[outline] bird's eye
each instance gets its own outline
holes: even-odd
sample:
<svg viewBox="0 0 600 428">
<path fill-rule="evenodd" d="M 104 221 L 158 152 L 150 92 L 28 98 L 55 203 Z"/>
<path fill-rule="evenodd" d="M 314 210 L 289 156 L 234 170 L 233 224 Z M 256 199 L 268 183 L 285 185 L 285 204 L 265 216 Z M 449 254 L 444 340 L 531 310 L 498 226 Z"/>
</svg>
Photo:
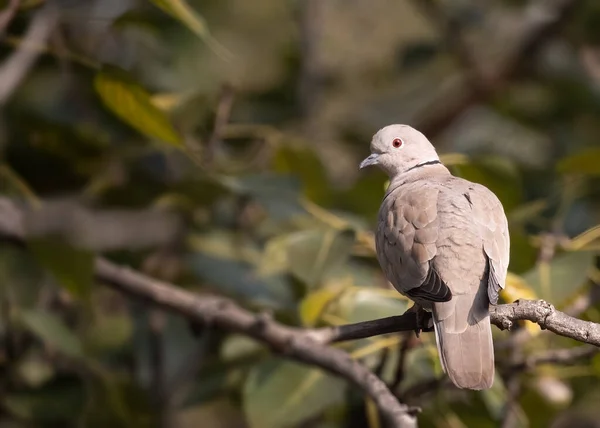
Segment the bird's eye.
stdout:
<svg viewBox="0 0 600 428">
<path fill-rule="evenodd" d="M 400 148 L 403 144 L 403 143 L 402 139 L 398 138 L 397 138 L 393 140 L 392 144 L 394 148 Z"/>
</svg>

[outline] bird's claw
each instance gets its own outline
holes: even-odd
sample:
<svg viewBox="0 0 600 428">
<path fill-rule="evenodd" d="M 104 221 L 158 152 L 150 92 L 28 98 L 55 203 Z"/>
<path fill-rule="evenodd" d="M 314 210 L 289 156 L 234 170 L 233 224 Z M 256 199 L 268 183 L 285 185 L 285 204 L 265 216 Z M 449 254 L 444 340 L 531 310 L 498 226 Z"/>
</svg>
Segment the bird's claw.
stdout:
<svg viewBox="0 0 600 428">
<path fill-rule="evenodd" d="M 414 330 L 416 337 L 419 338 L 421 332 L 429 332 L 433 330 L 433 328 L 429 326 L 429 321 L 431 318 L 431 314 L 423 309 L 423 307 L 415 303 L 411 308 L 409 308 L 407 312 L 414 312 L 416 317 L 416 326 Z"/>
</svg>

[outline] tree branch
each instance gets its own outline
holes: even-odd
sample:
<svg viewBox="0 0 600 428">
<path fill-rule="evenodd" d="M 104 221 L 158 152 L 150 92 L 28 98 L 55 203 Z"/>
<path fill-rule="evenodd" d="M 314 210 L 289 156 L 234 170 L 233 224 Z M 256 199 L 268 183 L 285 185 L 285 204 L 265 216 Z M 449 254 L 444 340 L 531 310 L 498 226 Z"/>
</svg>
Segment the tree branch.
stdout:
<svg viewBox="0 0 600 428">
<path fill-rule="evenodd" d="M 230 118 L 235 96 L 234 88 L 229 84 L 224 84 L 221 90 L 216 109 L 214 123 L 212 132 L 206 144 L 206 150 L 204 154 L 205 162 L 206 164 L 210 164 L 216 155 L 217 149 L 223 135 L 224 130 Z"/>
<path fill-rule="evenodd" d="M 542 300 L 535 301 L 531 300 L 519 300 L 511 304 L 499 305 L 491 308 L 491 319 L 494 324 L 502 329 L 510 329 L 513 323 L 520 320 L 528 320 L 539 324 L 542 329 L 546 329 L 558 335 L 571 338 L 584 343 L 600 346 L 600 324 L 582 320 L 575 318 L 555 309 L 554 306 Z"/>
<path fill-rule="evenodd" d="M 58 12 L 52 4 L 46 4 L 33 18 L 23 38 L 22 46 L 14 51 L 9 58 L 4 61 L 0 66 L 0 106 L 5 105 L 31 68 L 39 56 L 40 52 L 32 50 L 26 47 L 28 45 L 40 45 L 46 42 L 58 19 Z M 8 19 L 12 18 L 9 14 Z"/>
<path fill-rule="evenodd" d="M 488 85 L 492 83 L 487 77 L 478 56 L 474 50 L 466 41 L 463 29 L 459 22 L 446 14 L 443 7 L 433 0 L 416 0 L 412 3 L 422 11 L 424 15 L 432 21 L 439 29 L 445 45 L 456 55 L 469 79 L 469 84 L 477 91 L 481 91 L 484 97 L 489 90 Z"/>
<path fill-rule="evenodd" d="M 531 300 L 519 300 L 513 303 L 494 306 L 490 308 L 491 323 L 503 330 L 510 329 L 515 321 L 527 320 L 539 324 L 542 329 L 546 329 L 559 335 L 597 346 L 600 346 L 600 324 L 577 319 L 555 309 L 554 306 L 542 300 L 535 301 Z M 313 339 L 321 343 L 328 343 L 360 339 L 394 332 L 414 330 L 417 326 L 415 313 L 408 312 L 402 315 L 357 323 L 306 331 Z"/>
<path fill-rule="evenodd" d="M 570 365 L 584 359 L 593 357 L 600 352 L 600 348 L 593 346 L 579 346 L 571 348 L 551 350 L 541 353 L 529 356 L 520 361 L 513 363 L 509 368 L 510 370 L 519 371 L 529 370 L 540 365 L 547 364 Z"/>
<path fill-rule="evenodd" d="M 205 295 L 201 297 L 168 284 L 145 276 L 131 269 L 118 266 L 103 258 L 96 258 L 95 271 L 98 279 L 113 286 L 116 290 L 146 299 L 152 303 L 164 307 L 195 321 L 217 326 L 221 328 L 242 333 L 268 345 L 272 350 L 285 356 L 305 363 L 315 365 L 347 379 L 365 391 L 376 403 L 389 422 L 398 427 L 417 426 L 411 410 L 397 401 L 383 382 L 361 364 L 351 359 L 347 353 L 339 349 L 328 347 L 313 340 L 299 330 L 282 325 L 267 316 L 257 315 L 243 309 L 229 299 Z"/>
<path fill-rule="evenodd" d="M 387 421 L 394 427 L 416 427 L 416 410 L 400 403 L 387 387 L 383 381 L 361 364 L 353 359 L 344 351 L 316 341 L 303 330 L 282 325 L 267 316 L 253 313 L 242 308 L 230 299 L 208 295 L 200 296 L 184 290 L 174 285 L 151 278 L 129 268 L 119 266 L 101 257 L 95 259 L 95 276 L 101 282 L 110 285 L 115 289 L 177 313 L 190 320 L 245 334 L 267 345 L 274 351 L 286 357 L 308 364 L 317 366 L 346 379 L 361 389 L 372 398 Z M 25 232 L 19 211 L 9 200 L 0 198 L 0 237 L 17 244 L 24 245 Z"/>
<path fill-rule="evenodd" d="M 20 4 L 20 0 L 10 0 L 4 9 L 0 13 L 0 37 L 3 37 L 6 29 L 17 12 L 19 8 Z"/>
<path fill-rule="evenodd" d="M 519 68 L 524 59 L 531 57 L 532 53 L 542 45 L 550 34 L 565 20 L 569 13 L 579 1 L 576 0 L 549 0 L 542 2 L 533 2 L 524 9 L 522 21 L 510 31 L 517 32 L 516 41 L 504 56 L 494 64 L 486 64 L 485 73 L 482 74 L 482 65 L 471 51 L 465 51 L 465 44 L 460 39 L 460 34 L 453 35 L 449 43 L 460 50 L 456 53 L 468 67 L 467 73 L 473 78 L 473 71 L 478 71 L 478 77 L 484 77 L 483 81 L 472 82 L 468 77 L 456 89 L 451 97 L 446 91 L 442 91 L 441 99 L 433 101 L 431 105 L 424 110 L 424 114 L 418 121 L 415 127 L 425 134 L 432 138 L 442 131 L 472 105 L 486 101 L 503 89 L 508 80 Z"/>
<path fill-rule="evenodd" d="M 116 289 L 177 313 L 193 321 L 244 334 L 268 345 L 272 350 L 292 359 L 317 366 L 350 380 L 370 396 L 393 426 L 415 426 L 414 410 L 398 402 L 381 379 L 340 349 L 329 347 L 330 343 L 370 337 L 383 334 L 414 330 L 418 327 L 425 329 L 430 326 L 430 320 L 424 320 L 422 326 L 417 326 L 416 314 L 411 310 L 402 315 L 340 326 L 311 329 L 301 329 L 282 325 L 267 316 L 252 313 L 242 308 L 230 299 L 208 295 L 200 296 L 181 289 L 171 284 L 151 278 L 131 269 L 119 266 L 99 256 L 95 262 L 95 274 L 99 281 L 112 285 Z M 600 347 L 600 324 L 577 319 L 557 310 L 546 301 L 519 300 L 513 303 L 490 307 L 491 322 L 501 329 L 510 329 L 516 321 L 529 320 L 554 333 Z M 24 246 L 25 231 L 21 212 L 10 200 L 0 197 L 0 238 Z M 548 361 L 559 360 L 564 357 L 555 355 Z"/>
</svg>

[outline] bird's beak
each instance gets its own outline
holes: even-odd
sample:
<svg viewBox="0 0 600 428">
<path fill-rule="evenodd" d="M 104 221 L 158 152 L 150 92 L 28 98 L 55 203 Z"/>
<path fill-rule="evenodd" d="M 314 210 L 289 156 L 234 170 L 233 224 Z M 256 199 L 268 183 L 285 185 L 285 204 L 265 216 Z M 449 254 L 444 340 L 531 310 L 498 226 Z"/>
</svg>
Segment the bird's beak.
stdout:
<svg viewBox="0 0 600 428">
<path fill-rule="evenodd" d="M 373 153 L 362 161 L 359 166 L 359 169 L 362 169 L 368 166 L 376 165 L 379 163 L 378 159 L 380 155 L 377 153 Z"/>
</svg>

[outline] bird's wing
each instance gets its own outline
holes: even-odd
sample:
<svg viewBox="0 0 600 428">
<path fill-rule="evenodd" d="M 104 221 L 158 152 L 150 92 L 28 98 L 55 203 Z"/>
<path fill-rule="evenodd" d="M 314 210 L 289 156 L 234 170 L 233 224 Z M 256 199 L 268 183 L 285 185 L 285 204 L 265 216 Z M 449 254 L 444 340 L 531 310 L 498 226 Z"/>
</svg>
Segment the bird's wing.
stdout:
<svg viewBox="0 0 600 428">
<path fill-rule="evenodd" d="M 493 192 L 481 185 L 477 184 L 472 184 L 469 194 L 472 201 L 473 220 L 479 229 L 479 233 L 483 242 L 483 248 L 485 253 L 489 260 L 490 270 L 488 284 L 488 294 L 490 302 L 495 305 L 497 303 L 500 291 L 505 287 L 506 278 L 510 255 L 510 247 L 509 232 L 507 220 L 502 204 Z"/>
<path fill-rule="evenodd" d="M 437 252 L 436 242 L 439 234 L 439 224 L 437 207 L 439 190 L 433 186 L 427 186 L 422 183 L 413 183 L 397 189 L 386 196 L 380 210 L 378 227 L 376 235 L 376 245 L 379 262 L 388 279 L 398 291 L 413 299 L 435 302 L 449 301 L 452 296 L 450 289 L 442 280 L 433 266 L 432 262 Z"/>
</svg>

